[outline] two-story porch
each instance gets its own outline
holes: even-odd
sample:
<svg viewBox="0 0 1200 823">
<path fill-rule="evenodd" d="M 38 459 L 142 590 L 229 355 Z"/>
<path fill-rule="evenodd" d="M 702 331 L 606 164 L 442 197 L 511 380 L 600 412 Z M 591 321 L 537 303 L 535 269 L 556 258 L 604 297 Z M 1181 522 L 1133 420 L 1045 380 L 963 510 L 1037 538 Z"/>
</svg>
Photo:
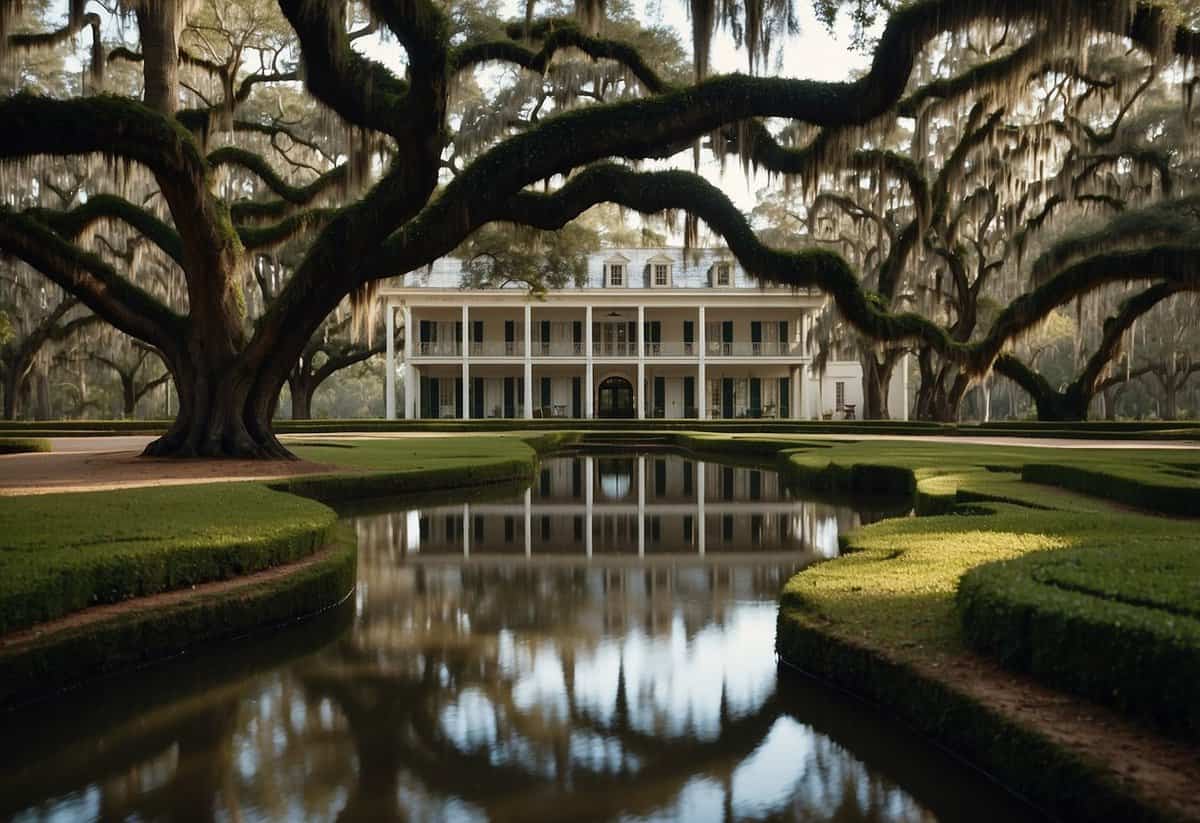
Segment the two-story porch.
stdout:
<svg viewBox="0 0 1200 823">
<path fill-rule="evenodd" d="M 754 417 L 799 418 L 813 413 L 805 408 L 804 368 L 811 360 L 805 342 L 811 315 L 822 303 L 818 295 L 751 291 L 742 294 L 676 290 L 669 293 L 616 294 L 586 290 L 563 291 L 534 301 L 521 292 L 412 288 L 385 292 L 388 337 L 388 415 L 396 415 L 396 374 L 405 388 L 400 406 L 405 417 L 489 418 L 494 417 L 602 417 L 677 418 Z M 393 342 L 396 325 L 406 328 L 404 349 L 399 359 Z"/>
</svg>

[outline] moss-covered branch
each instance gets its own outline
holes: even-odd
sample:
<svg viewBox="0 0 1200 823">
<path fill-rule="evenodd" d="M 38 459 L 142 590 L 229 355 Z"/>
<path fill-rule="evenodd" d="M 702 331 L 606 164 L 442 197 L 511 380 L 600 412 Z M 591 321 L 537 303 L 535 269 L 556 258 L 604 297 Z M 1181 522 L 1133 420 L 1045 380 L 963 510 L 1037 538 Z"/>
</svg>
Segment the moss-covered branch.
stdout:
<svg viewBox="0 0 1200 823">
<path fill-rule="evenodd" d="M 49 226 L 66 239 L 74 240 L 84 234 L 88 228 L 104 220 L 116 220 L 125 223 L 151 242 L 177 263 L 183 265 L 182 241 L 174 228 L 166 224 L 149 212 L 118 196 L 109 194 L 98 194 L 92 196 L 84 203 L 68 211 L 59 211 L 47 209 L 31 209 L 29 215 Z"/>
<path fill-rule="evenodd" d="M 13 158 L 99 154 L 112 159 L 127 159 L 144 165 L 161 179 L 186 185 L 205 176 L 207 172 L 205 161 L 191 135 L 171 119 L 136 101 L 107 95 L 61 100 L 22 92 L 0 99 L 0 121 L 5 125 L 0 131 L 0 158 Z"/>
<path fill-rule="evenodd" d="M 26 262 L 86 305 L 96 314 L 120 330 L 164 351 L 175 351 L 187 321 L 144 290 L 122 277 L 98 256 L 80 249 L 43 224 L 27 215 L 0 207 L 0 250 Z"/>
<path fill-rule="evenodd" d="M 597 202 L 614 202 L 644 213 L 689 209 L 722 236 L 746 270 L 766 280 L 798 287 L 817 287 L 829 293 L 848 322 L 870 338 L 880 341 L 912 340 L 927 345 L 977 375 L 987 371 L 1006 344 L 1041 321 L 1050 311 L 1104 284 L 1132 279 L 1161 280 L 1186 288 L 1200 287 L 1200 243 L 1155 246 L 1124 251 L 1100 252 L 1065 267 L 1033 291 L 1018 297 L 1002 312 L 983 339 L 970 344 L 957 341 L 941 327 L 918 315 L 889 313 L 877 295 L 864 290 L 850 266 L 838 255 L 822 248 L 789 253 L 762 245 L 745 218 L 719 189 L 687 172 L 637 173 L 616 165 L 590 167 L 554 194 L 520 193 L 503 209 L 483 221 L 500 219 L 555 230 Z"/>
<path fill-rule="evenodd" d="M 310 203 L 319 195 L 337 186 L 345 185 L 349 175 L 349 167 L 344 163 L 326 172 L 307 184 L 300 186 L 291 185 L 278 174 L 263 157 L 253 152 L 233 146 L 225 146 L 208 154 L 208 162 L 214 169 L 224 165 L 238 166 L 254 174 L 274 193 L 288 204 L 302 206 Z M 238 203 L 231 207 L 238 219 Z"/>
<path fill-rule="evenodd" d="M 544 73 L 557 52 L 569 48 L 579 50 L 595 60 L 604 59 L 615 61 L 627 69 L 647 91 L 657 93 L 667 89 L 667 84 L 631 45 L 618 41 L 590 36 L 572 22 L 559 21 L 540 32 L 542 43 L 541 49 L 536 52 L 513 40 L 504 40 L 468 43 L 454 50 L 450 58 L 452 71 L 465 71 L 485 63 L 499 61 L 511 63 L 540 74 Z M 516 38 L 523 34 L 523 26 L 515 23 L 516 29 L 510 27 L 509 36 Z"/>
<path fill-rule="evenodd" d="M 310 92 L 349 123 L 395 136 L 404 133 L 408 126 L 410 85 L 381 64 L 356 52 L 345 30 L 342 5 L 312 0 L 280 0 L 279 5 L 298 37 L 305 61 L 305 82 Z"/>
<path fill-rule="evenodd" d="M 292 239 L 322 226 L 339 212 L 335 209 L 311 209 L 293 214 L 273 224 L 251 226 L 239 225 L 237 231 L 243 246 L 248 251 L 256 251 L 280 246 Z"/>
</svg>

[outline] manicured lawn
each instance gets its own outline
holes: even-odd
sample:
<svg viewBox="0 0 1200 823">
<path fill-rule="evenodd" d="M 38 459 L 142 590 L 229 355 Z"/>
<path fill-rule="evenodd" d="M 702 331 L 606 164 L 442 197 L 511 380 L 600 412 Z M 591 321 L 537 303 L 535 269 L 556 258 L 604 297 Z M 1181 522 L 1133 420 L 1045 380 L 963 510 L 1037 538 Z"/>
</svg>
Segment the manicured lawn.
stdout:
<svg viewBox="0 0 1200 823">
<path fill-rule="evenodd" d="M 0 633 L 46 621 L 85 607 L 248 573 L 302 557 L 319 547 L 336 519 L 334 513 L 318 503 L 270 490 L 256 483 L 218 484 L 0 498 Z"/>
<path fill-rule="evenodd" d="M 336 440 L 333 436 L 289 443 L 289 447 L 298 457 L 316 462 L 329 463 L 358 470 L 419 472 L 461 468 L 494 462 L 531 459 L 534 454 L 530 447 L 522 438 L 515 436 L 491 436 L 459 437 L 413 437 L 393 440 L 369 439 Z"/>
<path fill-rule="evenodd" d="M 879 466 L 909 470 L 916 478 L 920 509 L 942 514 L 880 522 L 847 535 L 845 556 L 806 570 L 789 581 L 781 598 L 789 620 L 800 620 L 840 638 L 865 644 L 900 659 L 932 661 L 974 649 L 1053 685 L 1109 704 L 1172 733 L 1200 738 L 1200 535 L 1195 522 L 1132 511 L 1133 505 L 1200 513 L 1200 484 L 1194 471 L 1196 452 L 1067 450 L 905 443 L 810 446 L 790 453 L 789 462 L 804 481 L 847 476 L 847 467 Z M 1075 487 L 1102 494 L 1103 498 L 1080 494 Z"/>
</svg>

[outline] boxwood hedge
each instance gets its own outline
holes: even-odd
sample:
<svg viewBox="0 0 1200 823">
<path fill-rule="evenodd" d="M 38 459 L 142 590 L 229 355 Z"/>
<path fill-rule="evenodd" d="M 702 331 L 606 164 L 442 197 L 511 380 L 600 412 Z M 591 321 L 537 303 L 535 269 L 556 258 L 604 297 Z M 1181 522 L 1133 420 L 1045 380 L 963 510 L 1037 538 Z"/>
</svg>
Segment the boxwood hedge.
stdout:
<svg viewBox="0 0 1200 823">
<path fill-rule="evenodd" d="M 52 444 L 48 439 L 40 438 L 22 438 L 0 437 L 0 455 L 31 453 L 43 453 L 52 451 Z"/>
</svg>

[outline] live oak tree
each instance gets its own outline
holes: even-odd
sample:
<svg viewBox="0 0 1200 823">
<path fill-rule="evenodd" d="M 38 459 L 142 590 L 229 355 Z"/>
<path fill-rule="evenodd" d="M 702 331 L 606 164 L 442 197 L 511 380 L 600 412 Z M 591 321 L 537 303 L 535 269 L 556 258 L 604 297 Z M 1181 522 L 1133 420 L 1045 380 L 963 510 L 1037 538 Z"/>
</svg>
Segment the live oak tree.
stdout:
<svg viewBox="0 0 1200 823">
<path fill-rule="evenodd" d="M 118 93 L 59 98 L 22 91 L 0 100 L 0 157 L 17 163 L 5 177 L 21 176 L 46 157 L 89 157 L 157 191 L 150 207 L 110 192 L 100 205 L 82 204 L 98 220 L 123 223 L 173 260 L 183 283 L 186 305 L 170 306 L 62 227 L 71 214 L 55 219 L 11 205 L 0 212 L 0 249 L 38 269 L 112 325 L 158 350 L 170 370 L 181 401 L 177 420 L 148 454 L 285 456 L 270 428 L 281 386 L 324 319 L 348 297 L 365 306 L 379 280 L 420 270 L 493 221 L 557 230 L 591 206 L 606 200 L 643 213 L 687 212 L 721 237 L 747 269 L 764 280 L 821 288 L 832 296 L 845 320 L 871 339 L 929 345 L 973 375 L 986 372 L 1008 342 L 1055 308 L 1105 284 L 1129 278 L 1195 284 L 1196 250 L 1147 233 L 1079 255 L 1063 255 L 1038 287 L 1010 302 L 987 332 L 971 342 L 955 341 L 942 326 L 912 313 L 893 313 L 837 252 L 821 247 L 788 252 L 764 246 L 725 194 L 691 171 L 637 171 L 635 162 L 684 154 L 706 139 L 722 155 L 732 142 L 746 163 L 782 176 L 809 179 L 893 124 L 905 94 L 944 95 L 988 88 L 997 102 L 1020 92 L 1017 68 L 1058 55 L 1076 55 L 1096 37 L 1114 37 L 1163 61 L 1195 58 L 1200 41 L 1171 3 L 1130 0 L 922 0 L 890 13 L 867 72 L 852 82 L 824 83 L 761 75 L 709 75 L 708 47 L 715 27 L 735 23 L 756 70 L 793 21 L 787 2 L 721 3 L 691 0 L 694 79 L 672 80 L 606 29 L 602 3 L 581 0 L 572 19 L 545 17 L 531 1 L 525 19 L 501 23 L 494 15 L 464 16 L 430 0 L 372 0 L 363 9 L 337 0 L 278 0 L 298 53 L 268 44 L 246 50 L 230 39 L 207 56 L 182 37 L 196 8 L 184 0 L 125 0 L 122 9 L 135 26 L 142 101 Z M 485 66 L 504 65 L 545 76 L 564 54 L 617 65 L 626 92 L 610 103 L 567 93 L 535 124 L 515 124 L 470 147 L 453 175 L 444 174 L 458 118 L 451 116 L 454 91 Z M 279 119 L 238 117 L 238 105 L 268 87 L 301 79 L 308 98 L 342 133 L 335 167 L 321 167 L 303 187 L 290 184 L 257 149 L 274 139 L 287 149 L 307 138 Z M 1005 57 L 909 89 L 924 50 L 947 36 L 968 37 L 976 26 L 1008 24 L 1023 45 Z M 249 322 L 244 289 L 254 250 L 306 231 L 314 232 L 302 261 L 261 318 Z M 401 72 L 355 48 L 356 41 L 375 29 L 388 33 L 403 54 Z M 0 45 L 13 49 L 15 0 L 0 0 Z M 221 185 L 227 171 L 259 178 L 250 195 Z M 78 26 L 85 4 L 72 0 L 66 26 Z M 798 136 L 788 145 L 770 130 L 780 121 Z M 580 87 L 594 87 L 594 77 L 576 75 Z"/>
</svg>

